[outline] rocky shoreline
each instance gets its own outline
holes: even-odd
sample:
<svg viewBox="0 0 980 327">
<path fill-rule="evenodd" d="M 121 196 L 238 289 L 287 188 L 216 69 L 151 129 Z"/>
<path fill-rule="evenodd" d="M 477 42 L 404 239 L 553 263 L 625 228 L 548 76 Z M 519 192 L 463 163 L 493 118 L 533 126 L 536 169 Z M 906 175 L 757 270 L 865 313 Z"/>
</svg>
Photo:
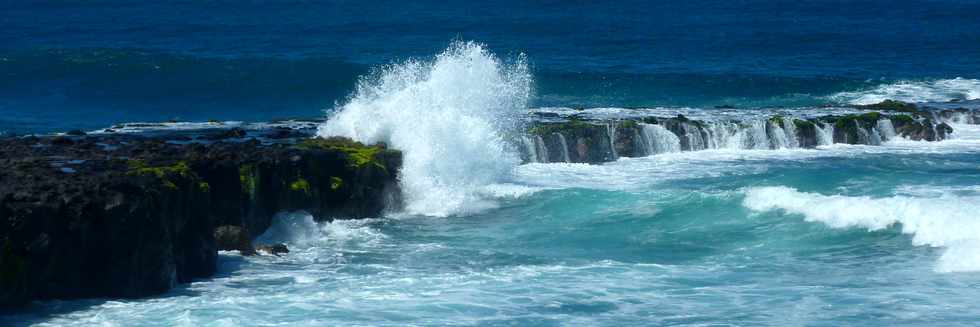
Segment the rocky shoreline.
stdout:
<svg viewBox="0 0 980 327">
<path fill-rule="evenodd" d="M 231 244 L 219 244 L 214 236 L 220 228 L 236 227 L 243 238 L 250 239 L 266 231 L 276 213 L 303 210 L 323 219 L 373 217 L 400 205 L 397 177 L 402 153 L 388 149 L 382 144 L 366 145 L 340 138 L 320 139 L 294 129 L 251 131 L 233 128 L 207 132 L 117 133 L 96 134 L 70 133 L 61 136 L 0 138 L 0 307 L 20 306 L 33 300 L 102 297 L 138 297 L 162 293 L 181 283 L 214 274 L 218 249 L 252 250 Z"/>
<path fill-rule="evenodd" d="M 614 161 L 622 157 L 641 157 L 659 153 L 716 149 L 775 149 L 814 148 L 820 145 L 843 144 L 879 145 L 894 138 L 903 138 L 915 141 L 939 141 L 949 138 L 954 131 L 947 122 L 972 124 L 980 123 L 980 111 L 962 108 L 952 109 L 927 108 L 896 101 L 886 101 L 879 104 L 853 107 L 847 114 L 821 114 L 809 116 L 758 115 L 750 118 L 732 119 L 696 119 L 679 114 L 675 116 L 637 116 L 606 119 L 596 119 L 575 114 L 535 113 L 540 121 L 533 123 L 520 141 L 524 163 L 551 163 L 560 162 L 593 164 Z"/>
<path fill-rule="evenodd" d="M 246 255 L 258 252 L 276 255 L 289 251 L 280 244 L 253 245 L 251 241 L 264 232 L 278 213 L 304 210 L 320 220 L 376 217 L 402 206 L 397 174 L 402 164 L 402 153 L 380 144 L 366 145 L 343 138 L 315 138 L 316 120 L 247 124 L 209 123 L 125 123 L 94 132 L 73 131 L 57 135 L 0 137 L 0 309 L 18 307 L 34 300 L 109 297 L 131 298 L 163 293 L 178 284 L 214 275 L 218 250 L 237 250 Z M 756 149 L 806 148 L 837 143 L 877 145 L 894 138 L 940 142 L 955 132 L 947 122 L 980 124 L 980 110 L 956 108 L 921 108 L 909 104 L 887 101 L 877 105 L 856 107 L 851 113 L 804 116 L 763 115 L 741 120 L 691 118 L 684 116 L 642 116 L 608 119 L 583 118 L 577 114 L 532 113 L 536 116 L 520 139 L 525 162 L 565 162 L 594 164 L 660 153 L 725 148 Z"/>
</svg>

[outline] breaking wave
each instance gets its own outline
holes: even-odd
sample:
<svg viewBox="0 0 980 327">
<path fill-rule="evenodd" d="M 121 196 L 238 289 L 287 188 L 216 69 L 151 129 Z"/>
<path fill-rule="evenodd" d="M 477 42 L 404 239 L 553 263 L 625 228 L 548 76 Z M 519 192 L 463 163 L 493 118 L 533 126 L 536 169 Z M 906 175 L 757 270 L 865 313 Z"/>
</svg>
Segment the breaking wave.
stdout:
<svg viewBox="0 0 980 327">
<path fill-rule="evenodd" d="M 935 198 L 919 198 L 900 196 L 885 198 L 874 198 L 863 196 L 824 195 L 803 192 L 787 187 L 756 187 L 747 189 L 743 205 L 753 211 L 767 211 L 781 209 L 788 213 L 803 215 L 807 221 L 820 222 L 834 228 L 865 228 L 871 231 L 884 229 L 900 224 L 902 233 L 912 235 L 913 244 L 946 248 L 936 269 L 942 272 L 980 271 L 980 221 L 976 214 L 980 209 L 980 197 L 945 195 Z"/>
<path fill-rule="evenodd" d="M 907 102 L 945 102 L 953 100 L 971 100 L 980 99 L 980 80 L 976 79 L 955 78 L 929 81 L 904 81 L 888 84 L 883 84 L 873 88 L 859 91 L 841 92 L 830 96 L 831 100 L 842 103 L 861 105 L 873 104 L 888 100 L 897 100 Z"/>
<path fill-rule="evenodd" d="M 322 136 L 346 136 L 362 142 L 383 142 L 404 152 L 404 163 L 400 177 L 406 200 L 406 211 L 411 214 L 445 216 L 477 211 L 495 205 L 483 188 L 502 181 L 521 160 L 504 138 L 507 131 L 517 127 L 521 115 L 527 108 L 532 79 L 524 57 L 520 56 L 512 63 L 506 63 L 487 51 L 483 45 L 471 42 L 455 42 L 430 61 L 411 60 L 385 67 L 379 73 L 361 80 L 351 100 L 336 110 L 327 121 L 319 127 L 318 134 Z"/>
</svg>

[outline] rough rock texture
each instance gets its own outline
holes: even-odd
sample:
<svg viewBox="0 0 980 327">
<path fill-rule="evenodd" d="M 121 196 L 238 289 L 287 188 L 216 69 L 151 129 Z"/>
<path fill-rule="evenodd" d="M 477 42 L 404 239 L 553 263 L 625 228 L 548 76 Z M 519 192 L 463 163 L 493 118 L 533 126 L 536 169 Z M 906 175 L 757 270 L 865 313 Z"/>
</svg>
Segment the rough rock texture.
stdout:
<svg viewBox="0 0 980 327">
<path fill-rule="evenodd" d="M 282 254 L 290 253 L 286 245 L 281 243 L 276 244 L 266 245 L 260 245 L 256 246 L 255 250 L 264 253 L 271 255 L 279 256 Z"/>
<path fill-rule="evenodd" d="M 227 251 L 232 251 L 236 250 L 245 255 L 253 255 L 255 250 L 252 244 L 252 238 L 246 230 L 240 226 L 224 225 L 216 228 L 214 232 L 214 236 L 216 244 L 218 250 Z"/>
<path fill-rule="evenodd" d="M 263 232 L 278 211 L 305 210 L 323 219 L 379 216 L 387 205 L 398 205 L 397 175 L 402 155 L 381 145 L 368 146 L 344 139 L 300 139 L 282 143 L 265 143 L 252 139 L 243 139 L 241 130 L 234 130 L 221 136 L 240 138 L 237 142 L 187 143 L 188 136 L 90 135 L 47 137 L 0 138 L 0 307 L 22 304 L 35 299 L 98 297 L 138 297 L 164 292 L 176 284 L 211 275 L 215 270 L 217 245 L 215 239 L 217 226 L 237 226 L 249 239 Z"/>
<path fill-rule="evenodd" d="M 916 106 L 895 102 L 881 105 L 891 111 L 884 113 L 874 111 L 840 116 L 830 115 L 803 119 L 777 116 L 749 119 L 742 121 L 703 121 L 690 119 L 682 115 L 674 117 L 649 117 L 609 120 L 585 120 L 573 115 L 562 121 L 549 115 L 548 120 L 533 123 L 523 141 L 523 157 L 526 162 L 553 162 L 598 163 L 613 161 L 621 157 L 637 157 L 651 155 L 650 142 L 655 142 L 643 130 L 645 125 L 656 125 L 676 136 L 677 150 L 688 151 L 730 147 L 734 141 L 737 147 L 757 149 L 800 148 L 813 148 L 821 144 L 821 136 L 826 135 L 833 143 L 878 145 L 885 141 L 883 126 L 893 128 L 896 136 L 913 140 L 938 141 L 946 139 L 953 130 L 945 121 L 973 122 L 976 112 L 967 110 L 919 111 Z"/>
</svg>

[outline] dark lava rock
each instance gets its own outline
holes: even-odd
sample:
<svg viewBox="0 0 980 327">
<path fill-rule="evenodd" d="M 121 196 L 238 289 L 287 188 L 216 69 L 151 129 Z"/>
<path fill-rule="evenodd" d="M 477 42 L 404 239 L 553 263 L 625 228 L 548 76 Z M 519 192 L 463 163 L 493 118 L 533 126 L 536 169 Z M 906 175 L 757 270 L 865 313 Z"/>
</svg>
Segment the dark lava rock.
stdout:
<svg viewBox="0 0 980 327">
<path fill-rule="evenodd" d="M 864 105 L 854 105 L 853 107 L 860 109 L 872 110 L 887 111 L 901 112 L 916 113 L 920 111 L 920 110 L 916 104 L 893 100 L 885 100 L 879 103 Z"/>
<path fill-rule="evenodd" d="M 306 211 L 317 217 L 354 218 L 379 216 L 387 206 L 401 203 L 396 177 L 401 164 L 401 153 L 378 145 L 370 146 L 342 138 L 298 140 L 287 144 L 263 144 L 257 141 L 173 144 L 167 137 L 115 134 L 87 137 L 0 138 L 0 308 L 23 304 L 33 300 L 99 297 L 137 297 L 163 293 L 177 284 L 214 274 L 220 238 L 222 248 L 248 248 L 242 244 L 265 231 L 277 213 L 285 211 Z"/>
<path fill-rule="evenodd" d="M 265 253 L 272 255 L 279 256 L 282 254 L 290 253 L 286 245 L 281 243 L 276 244 L 268 245 L 260 245 L 256 247 L 257 251 Z"/>
<path fill-rule="evenodd" d="M 227 251 L 235 250 L 239 251 L 244 255 L 251 255 L 255 253 L 251 241 L 250 235 L 241 226 L 223 225 L 215 229 L 214 236 L 218 250 Z"/>
<path fill-rule="evenodd" d="M 545 118 L 560 118 L 560 116 L 558 113 L 548 112 L 533 112 L 532 114 L 538 117 Z"/>
<path fill-rule="evenodd" d="M 297 137 L 301 136 L 301 133 L 291 128 L 283 127 L 277 127 L 264 134 L 263 137 L 271 139 L 281 139 Z"/>
<path fill-rule="evenodd" d="M 570 117 L 564 121 L 537 121 L 530 125 L 522 140 L 522 160 L 544 162 L 601 163 L 615 160 L 620 157 L 636 157 L 650 155 L 649 140 L 645 135 L 643 124 L 658 125 L 676 136 L 681 151 L 693 151 L 707 149 L 719 131 L 711 129 L 714 122 L 692 119 L 683 115 L 674 117 L 642 117 L 622 119 L 591 120 L 578 117 Z M 795 135 L 791 136 L 800 148 L 813 148 L 818 146 L 818 128 L 821 133 L 832 126 L 834 143 L 878 145 L 878 139 L 873 136 L 883 120 L 891 121 L 897 135 L 913 140 L 938 141 L 948 138 L 953 128 L 944 123 L 937 122 L 930 112 L 867 112 L 858 114 L 820 116 L 803 119 L 783 117 L 778 115 L 769 117 L 765 126 L 766 141 L 787 136 L 787 131 L 795 131 Z M 944 119 L 954 118 L 966 122 L 976 122 L 980 120 L 973 111 L 961 110 L 949 110 L 942 113 Z M 744 133 L 750 126 L 747 121 L 735 121 L 729 127 L 739 129 Z M 902 103 L 885 103 L 886 106 L 902 107 Z M 778 147 L 770 143 L 769 149 Z"/>
<path fill-rule="evenodd" d="M 64 134 L 71 136 L 82 136 L 86 135 L 86 133 L 80 130 L 72 130 Z"/>
<path fill-rule="evenodd" d="M 188 141 L 192 141 L 193 139 L 192 137 L 185 135 L 176 135 L 168 137 L 169 140 L 176 141 L 184 141 L 184 142 Z"/>
<path fill-rule="evenodd" d="M 218 133 L 204 135 L 200 138 L 208 140 L 220 140 L 236 138 L 242 138 L 247 136 L 247 132 L 244 129 L 236 127 L 231 129 L 225 130 Z"/>
<path fill-rule="evenodd" d="M 50 140 L 51 145 L 60 146 L 69 146 L 74 144 L 75 143 L 72 139 L 68 137 L 59 136 L 51 139 Z"/>
</svg>

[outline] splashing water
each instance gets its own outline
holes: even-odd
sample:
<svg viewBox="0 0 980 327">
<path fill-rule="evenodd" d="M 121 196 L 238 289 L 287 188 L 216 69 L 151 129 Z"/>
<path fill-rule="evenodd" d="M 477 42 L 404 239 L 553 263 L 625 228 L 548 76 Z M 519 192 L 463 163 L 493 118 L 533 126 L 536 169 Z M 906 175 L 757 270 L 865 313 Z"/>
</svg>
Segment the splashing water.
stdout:
<svg viewBox="0 0 980 327">
<path fill-rule="evenodd" d="M 384 142 L 404 152 L 404 162 L 400 179 L 405 195 L 407 213 L 445 216 L 470 212 L 493 206 L 492 198 L 488 200 L 481 188 L 502 181 L 520 161 L 517 154 L 503 138 L 506 131 L 516 128 L 520 122 L 517 117 L 527 107 L 532 81 L 523 54 L 509 65 L 486 50 L 483 45 L 471 42 L 456 42 L 430 61 L 411 60 L 386 67 L 374 76 L 362 79 L 350 101 L 336 110 L 318 130 L 320 136 L 346 136 L 362 142 Z"/>
<path fill-rule="evenodd" d="M 830 100 L 851 104 L 863 105 L 879 103 L 885 100 L 896 100 L 908 102 L 943 102 L 956 99 L 963 100 L 972 100 L 980 98 L 980 80 L 961 78 L 927 81 L 903 81 L 890 84 L 883 84 L 871 89 L 859 91 L 841 92 L 830 96 Z"/>
<path fill-rule="evenodd" d="M 672 152 L 680 152 L 680 141 L 677 136 L 660 125 L 648 124 L 642 124 L 642 133 L 646 154 L 649 155 Z"/>
</svg>

